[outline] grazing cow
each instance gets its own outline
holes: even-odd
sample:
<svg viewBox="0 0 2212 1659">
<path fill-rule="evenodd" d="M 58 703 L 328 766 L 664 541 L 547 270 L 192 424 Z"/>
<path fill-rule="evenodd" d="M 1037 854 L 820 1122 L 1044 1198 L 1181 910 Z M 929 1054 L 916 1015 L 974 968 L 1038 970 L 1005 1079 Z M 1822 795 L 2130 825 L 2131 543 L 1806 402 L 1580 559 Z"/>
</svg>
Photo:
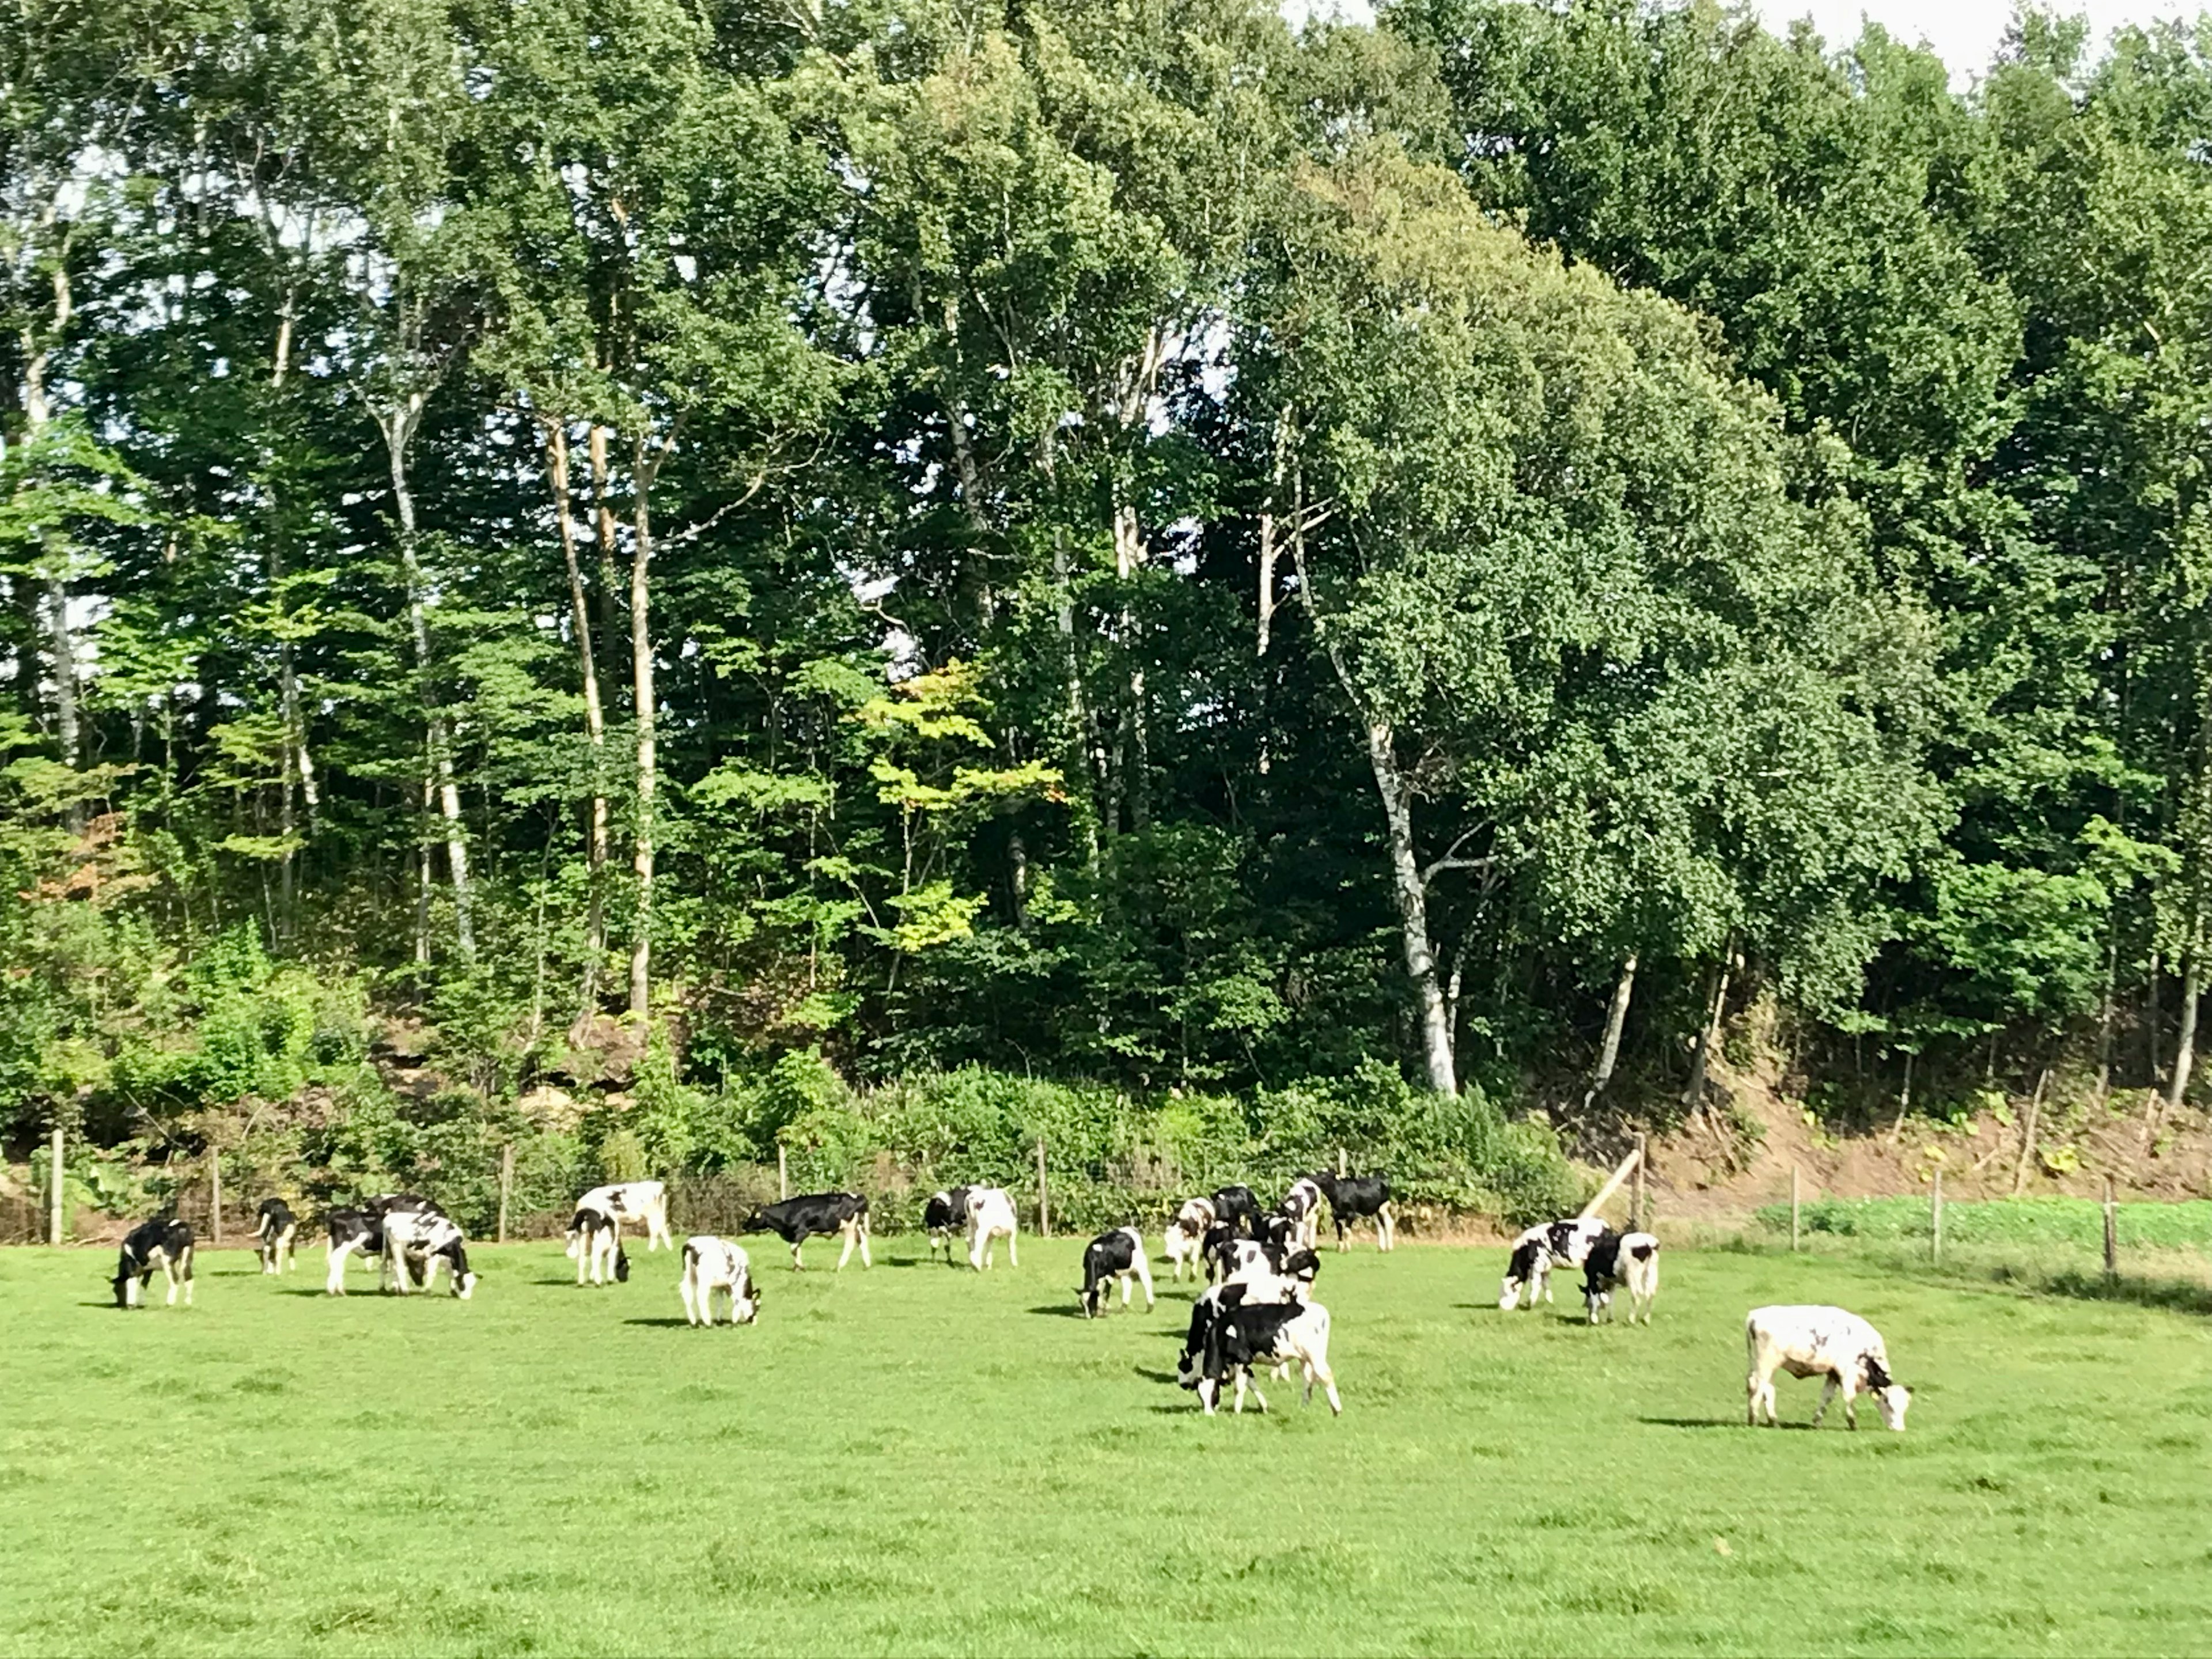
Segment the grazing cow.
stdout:
<svg viewBox="0 0 2212 1659">
<path fill-rule="evenodd" d="M 1801 1378 L 1820 1374 L 1826 1380 L 1812 1426 L 1818 1427 L 1832 1397 L 1840 1390 L 1847 1426 L 1856 1430 L 1855 1397 L 1863 1389 L 1872 1393 L 1887 1428 L 1902 1432 L 1911 1394 L 1892 1376 L 1883 1337 L 1865 1319 L 1835 1306 L 1778 1305 L 1754 1309 L 1747 1317 L 1748 1422 L 1756 1426 L 1763 1412 L 1769 1425 L 1778 1425 L 1772 1376 L 1778 1368 Z"/>
<path fill-rule="evenodd" d="M 1205 1239 L 1203 1232 L 1191 1231 L 1181 1218 L 1168 1224 L 1164 1235 L 1165 1253 L 1174 1269 L 1174 1279 L 1182 1282 L 1187 1266 L 1194 1278 L 1205 1276 L 1201 1258 Z"/>
<path fill-rule="evenodd" d="M 1632 1299 L 1630 1322 L 1636 1322 L 1639 1314 L 1648 1326 L 1657 1288 L 1659 1240 L 1649 1232 L 1615 1233 L 1608 1230 L 1594 1241 L 1584 1263 L 1584 1298 L 1590 1324 L 1597 1323 L 1601 1310 L 1610 1320 L 1613 1289 L 1616 1285 L 1627 1287 Z"/>
<path fill-rule="evenodd" d="M 1310 1178 L 1328 1201 L 1340 1251 L 1348 1249 L 1349 1227 L 1360 1219 L 1371 1219 L 1376 1226 L 1378 1249 L 1386 1252 L 1395 1249 L 1395 1216 L 1389 1182 L 1381 1176 L 1335 1176 L 1322 1171 Z M 1308 1243 L 1310 1249 L 1315 1242 L 1310 1233 Z"/>
<path fill-rule="evenodd" d="M 1300 1176 L 1291 1185 L 1273 1214 L 1290 1223 L 1297 1243 L 1310 1249 L 1317 1241 L 1318 1212 L 1323 1193 L 1313 1177 Z"/>
<path fill-rule="evenodd" d="M 575 1200 L 575 1210 L 593 1209 L 611 1218 L 618 1230 L 621 1223 L 636 1219 L 646 1228 L 648 1251 L 663 1247 L 675 1249 L 666 1218 L 666 1190 L 663 1182 L 642 1180 L 605 1185 L 592 1189 Z"/>
<path fill-rule="evenodd" d="M 1018 1224 L 1012 1199 L 1003 1188 L 977 1187 L 969 1188 L 967 1198 L 967 1238 L 970 1267 L 979 1272 L 993 1266 L 995 1241 L 1003 1237 L 1007 1242 L 1011 1265 L 1018 1267 L 1017 1240 Z"/>
<path fill-rule="evenodd" d="M 865 1267 L 872 1267 L 869 1243 L 868 1205 L 866 1197 L 857 1194 L 823 1193 L 793 1198 L 755 1209 L 740 1226 L 740 1232 L 770 1231 L 785 1239 L 791 1248 L 793 1270 L 803 1270 L 800 1249 L 808 1237 L 840 1233 L 844 1241 L 836 1271 L 842 1272 L 857 1244 Z"/>
<path fill-rule="evenodd" d="M 449 1217 L 434 1208 L 425 1210 L 390 1210 L 383 1217 L 384 1258 L 395 1290 L 403 1296 L 412 1292 L 414 1271 L 420 1268 L 422 1291 L 432 1289 L 441 1261 L 451 1269 L 452 1294 L 459 1300 L 471 1298 L 478 1277 L 468 1266 L 462 1229 Z"/>
<path fill-rule="evenodd" d="M 1279 1249 L 1242 1240 L 1235 1248 L 1237 1265 L 1224 1280 L 1224 1285 L 1245 1285 L 1248 1301 L 1309 1301 L 1320 1264 L 1318 1255 L 1297 1244 Z"/>
<path fill-rule="evenodd" d="M 732 1326 L 755 1321 L 763 1296 L 750 1276 L 748 1254 L 740 1247 L 712 1235 L 688 1237 L 683 1247 L 684 1270 L 679 1285 L 689 1324 L 711 1327 L 714 1322 L 714 1297 L 717 1291 L 727 1292 Z"/>
<path fill-rule="evenodd" d="M 328 1231 L 326 1293 L 344 1295 L 344 1276 L 348 1261 L 353 1255 L 381 1260 L 384 1248 L 384 1221 L 392 1212 L 444 1213 L 428 1200 L 414 1194 L 386 1194 L 362 1200 L 358 1206 L 327 1212 L 325 1220 Z"/>
<path fill-rule="evenodd" d="M 1110 1302 L 1113 1280 L 1120 1280 L 1121 1303 L 1126 1310 L 1132 1299 L 1132 1279 L 1143 1285 L 1148 1312 L 1155 1306 L 1155 1297 L 1142 1236 L 1136 1228 L 1120 1228 L 1101 1234 L 1086 1247 L 1083 1260 L 1084 1283 L 1079 1293 L 1079 1304 L 1087 1318 L 1099 1315 Z"/>
<path fill-rule="evenodd" d="M 167 1305 L 174 1306 L 181 1284 L 186 1307 L 192 1306 L 194 1283 L 194 1237 L 189 1226 L 173 1216 L 147 1220 L 128 1234 L 121 1244 L 117 1272 L 111 1284 L 118 1308 L 137 1308 L 142 1304 L 143 1291 L 156 1267 L 163 1272 L 167 1285 Z"/>
<path fill-rule="evenodd" d="M 256 1229 L 257 1249 L 264 1274 L 278 1274 L 288 1266 L 296 1268 L 295 1249 L 299 1221 L 282 1197 L 269 1196 L 260 1202 Z"/>
<path fill-rule="evenodd" d="M 1525 1287 L 1528 1292 L 1527 1305 L 1533 1310 L 1538 1300 L 1553 1301 L 1549 1276 L 1555 1264 L 1578 1267 L 1587 1260 L 1590 1246 L 1607 1228 L 1601 1218 L 1592 1217 L 1556 1221 L 1531 1227 L 1516 1238 L 1512 1247 L 1498 1304 L 1501 1311 L 1515 1309 Z"/>
<path fill-rule="evenodd" d="M 1211 1201 L 1218 1224 L 1234 1229 L 1242 1222 L 1249 1231 L 1255 1231 L 1261 1211 L 1257 1197 L 1249 1186 L 1230 1185 L 1219 1188 L 1212 1195 Z"/>
<path fill-rule="evenodd" d="M 975 1188 L 965 1185 L 939 1191 L 932 1195 L 925 1206 L 923 1219 L 928 1239 L 928 1255 L 933 1259 L 941 1245 L 946 1266 L 951 1266 L 951 1251 L 953 1236 L 965 1230 L 968 1197 Z"/>
<path fill-rule="evenodd" d="M 1176 1219 L 1188 1235 L 1201 1238 L 1215 1226 L 1218 1218 L 1214 1204 L 1210 1199 L 1194 1197 L 1185 1201 L 1178 1209 Z"/>
<path fill-rule="evenodd" d="M 1327 1359 L 1331 1322 L 1328 1310 L 1318 1304 L 1255 1302 L 1240 1285 L 1207 1292 L 1194 1304 L 1185 1348 L 1177 1360 L 1179 1384 L 1197 1392 L 1206 1415 L 1214 1414 L 1222 1384 L 1235 1382 L 1235 1411 L 1240 1414 L 1248 1387 L 1265 1412 L 1267 1403 L 1250 1375 L 1255 1365 L 1291 1363 L 1301 1365 L 1305 1383 L 1304 1398 L 1309 1404 L 1316 1380 L 1324 1387 L 1333 1414 L 1341 1414 L 1341 1402 Z"/>
<path fill-rule="evenodd" d="M 567 1255 L 577 1263 L 577 1285 L 586 1284 L 587 1267 L 590 1284 L 596 1285 L 611 1282 L 626 1282 L 629 1275 L 629 1265 L 620 1239 L 619 1224 L 616 1218 L 596 1207 L 579 1207 L 567 1229 Z"/>
</svg>

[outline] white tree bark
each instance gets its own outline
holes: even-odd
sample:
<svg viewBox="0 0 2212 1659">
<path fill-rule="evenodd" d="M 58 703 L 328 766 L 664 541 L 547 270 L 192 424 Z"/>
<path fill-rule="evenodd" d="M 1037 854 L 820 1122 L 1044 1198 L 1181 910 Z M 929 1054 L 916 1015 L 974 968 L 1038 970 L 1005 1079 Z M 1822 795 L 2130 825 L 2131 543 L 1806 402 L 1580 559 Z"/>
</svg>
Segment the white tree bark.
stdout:
<svg viewBox="0 0 2212 1659">
<path fill-rule="evenodd" d="M 544 422 L 550 483 L 570 591 L 573 623 L 579 657 L 587 738 L 592 750 L 595 785 L 589 802 L 588 877 L 586 957 L 580 994 L 580 1013 L 589 1016 L 597 1005 L 599 975 L 606 948 L 605 915 L 605 869 L 610 851 L 610 815 L 608 797 L 596 781 L 604 775 L 605 718 L 593 648 L 588 594 L 576 543 L 566 430 L 557 419 Z"/>
<path fill-rule="evenodd" d="M 649 497 L 657 472 L 675 443 L 672 434 L 655 447 L 641 430 L 633 442 L 634 542 L 629 594 L 636 732 L 635 768 L 636 811 L 634 856 L 637 906 L 629 975 L 629 1010 L 641 1024 L 649 1018 L 652 915 L 655 863 L 654 816 L 657 792 L 656 698 L 650 626 L 650 563 L 653 544 Z"/>
</svg>

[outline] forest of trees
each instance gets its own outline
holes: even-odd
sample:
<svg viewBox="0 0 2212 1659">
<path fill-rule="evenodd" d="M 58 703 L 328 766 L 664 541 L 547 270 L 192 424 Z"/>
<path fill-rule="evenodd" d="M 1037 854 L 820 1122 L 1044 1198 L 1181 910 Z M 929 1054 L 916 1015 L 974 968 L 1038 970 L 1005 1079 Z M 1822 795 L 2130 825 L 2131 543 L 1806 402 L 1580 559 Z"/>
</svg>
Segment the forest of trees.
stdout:
<svg viewBox="0 0 2212 1659">
<path fill-rule="evenodd" d="M 375 1010 L 493 1113 L 542 1079 L 634 1064 L 694 1093 L 732 1091 L 800 1056 L 861 1084 L 976 1068 L 1139 1095 L 1247 1095 L 1393 1069 L 1419 1092 L 1587 1110 L 1628 1089 L 1680 1100 L 1727 1012 L 1763 999 L 1802 1057 L 1893 1097 L 1908 1056 L 1929 1077 L 2020 1077 L 2068 1051 L 2108 1086 L 2188 1088 L 2212 893 L 2212 22 L 2124 32 L 2098 57 L 2081 23 L 2024 12 L 1996 60 L 1970 77 L 1873 29 L 1842 48 L 1711 5 L 1397 0 L 1374 26 L 1289 27 L 1261 0 L 3 0 L 0 70 L 0 1130 L 15 1155 L 62 1116 L 104 1141 L 195 1146 L 192 1115 L 283 1095 Z M 697 1137 L 653 1161 L 720 1156 Z"/>
</svg>

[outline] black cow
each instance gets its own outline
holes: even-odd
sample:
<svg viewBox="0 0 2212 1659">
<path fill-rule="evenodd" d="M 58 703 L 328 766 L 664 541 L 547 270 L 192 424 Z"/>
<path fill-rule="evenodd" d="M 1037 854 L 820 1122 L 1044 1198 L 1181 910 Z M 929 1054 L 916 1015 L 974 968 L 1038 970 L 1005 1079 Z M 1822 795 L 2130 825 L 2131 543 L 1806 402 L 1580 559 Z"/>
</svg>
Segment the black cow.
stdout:
<svg viewBox="0 0 2212 1659">
<path fill-rule="evenodd" d="M 944 1248 L 945 1264 L 951 1267 L 951 1245 L 955 1236 L 963 1233 L 967 1224 L 968 1196 L 974 1188 L 965 1185 L 935 1192 L 925 1205 L 923 1221 L 928 1237 L 928 1252 L 933 1259 L 940 1245 Z"/>
<path fill-rule="evenodd" d="M 1211 1196 L 1217 1224 L 1234 1228 L 1242 1223 L 1253 1236 L 1256 1236 L 1256 1225 L 1261 1208 L 1256 1195 L 1249 1186 L 1230 1185 L 1218 1189 Z"/>
<path fill-rule="evenodd" d="M 187 1307 L 192 1305 L 194 1237 L 190 1227 L 172 1215 L 151 1219 L 134 1229 L 121 1243 L 117 1273 L 112 1282 L 116 1304 L 120 1309 L 141 1306 L 143 1291 L 157 1266 L 164 1273 L 167 1284 L 167 1305 L 174 1306 L 181 1283 Z"/>
<path fill-rule="evenodd" d="M 283 1198 L 272 1196 L 260 1201 L 256 1231 L 258 1253 L 264 1274 L 280 1273 L 287 1265 L 296 1268 L 295 1246 L 298 1228 L 298 1219 Z"/>
<path fill-rule="evenodd" d="M 1265 1411 L 1267 1405 L 1251 1375 L 1255 1366 L 1293 1362 L 1302 1366 L 1308 1403 L 1316 1381 L 1324 1386 L 1333 1414 L 1340 1414 L 1341 1404 L 1327 1358 L 1331 1322 L 1327 1310 L 1317 1304 L 1254 1302 L 1241 1285 L 1228 1285 L 1204 1293 L 1194 1305 L 1186 1344 L 1177 1363 L 1178 1383 L 1198 1393 L 1206 1414 L 1214 1414 L 1222 1384 L 1235 1382 L 1235 1410 L 1240 1413 L 1248 1388 Z"/>
<path fill-rule="evenodd" d="M 1348 1248 L 1347 1233 L 1352 1222 L 1370 1218 L 1376 1225 L 1379 1249 L 1385 1252 L 1395 1249 L 1395 1213 L 1390 1202 L 1391 1194 L 1388 1181 L 1381 1176 L 1337 1176 L 1318 1172 L 1310 1178 L 1328 1201 L 1340 1251 Z"/>
<path fill-rule="evenodd" d="M 1135 1228 L 1119 1228 L 1100 1235 L 1086 1247 L 1083 1260 L 1084 1281 L 1079 1300 L 1087 1318 L 1103 1312 L 1110 1300 L 1113 1282 L 1119 1279 L 1123 1308 L 1130 1304 L 1132 1279 L 1143 1285 L 1148 1312 L 1154 1307 L 1155 1297 L 1142 1236 Z"/>
<path fill-rule="evenodd" d="M 841 1233 L 845 1240 L 836 1270 L 842 1271 L 857 1245 L 866 1267 L 872 1267 L 869 1249 L 868 1204 L 865 1196 L 853 1194 L 827 1193 L 795 1197 L 756 1209 L 741 1224 L 740 1232 L 770 1231 L 785 1239 L 791 1248 L 793 1270 L 803 1270 L 800 1251 L 805 1240 L 811 1236 Z"/>
</svg>

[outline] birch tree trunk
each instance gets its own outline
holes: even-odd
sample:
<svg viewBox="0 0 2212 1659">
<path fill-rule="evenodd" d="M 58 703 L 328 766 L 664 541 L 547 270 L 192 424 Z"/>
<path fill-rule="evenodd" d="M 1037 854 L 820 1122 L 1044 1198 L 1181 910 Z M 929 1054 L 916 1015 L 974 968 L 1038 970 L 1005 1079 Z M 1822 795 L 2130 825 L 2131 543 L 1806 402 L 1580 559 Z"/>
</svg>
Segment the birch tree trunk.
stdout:
<svg viewBox="0 0 2212 1659">
<path fill-rule="evenodd" d="M 2203 988 L 2203 945 L 2200 942 L 2191 949 L 2183 981 L 2177 1045 L 2166 1099 L 2166 1109 L 2168 1115 L 2179 1109 L 2185 1100 L 2192 1070 L 2199 1008 Z"/>
<path fill-rule="evenodd" d="M 1632 952 L 1624 961 L 1611 1000 L 1599 1058 L 1585 1103 L 1595 1098 L 1607 1086 L 1614 1072 L 1632 993 L 1638 965 L 1638 956 Z"/>
<path fill-rule="evenodd" d="M 657 791 L 656 706 L 650 627 L 651 492 L 657 472 L 675 442 L 672 435 L 654 447 L 641 431 L 633 441 L 634 541 L 629 593 L 634 699 L 636 726 L 635 872 L 637 905 L 629 976 L 629 1011 L 641 1024 L 648 1018 L 652 916 L 654 876 L 654 812 Z"/>
<path fill-rule="evenodd" d="M 599 976 L 606 948 L 605 915 L 605 869 L 610 848 L 610 804 L 600 782 L 604 776 L 605 719 L 593 647 L 588 591 L 581 569 L 575 534 L 566 430 L 557 420 L 544 422 L 550 483 L 570 591 L 573 624 L 578 650 L 587 738 L 592 751 L 594 786 L 589 804 L 587 904 L 586 957 L 580 994 L 580 1013 L 588 1017 L 597 1006 Z"/>
<path fill-rule="evenodd" d="M 1450 1018 L 1438 976 L 1426 915 L 1426 886 L 1416 857 L 1411 789 L 1396 763 L 1393 731 L 1387 722 L 1370 720 L 1365 724 L 1370 761 L 1384 812 L 1394 902 L 1401 920 L 1402 955 L 1415 999 L 1425 1068 L 1429 1086 L 1438 1094 L 1457 1093 Z"/>
<path fill-rule="evenodd" d="M 377 416 L 387 448 L 410 628 L 426 717 L 430 766 L 435 781 L 437 803 L 445 823 L 449 874 L 455 900 L 457 939 L 463 954 L 473 957 L 475 950 L 469 866 L 459 796 L 452 763 L 448 728 L 429 683 L 431 665 L 424 592 L 417 548 L 418 531 L 415 504 L 406 472 L 406 453 L 421 418 L 425 397 L 418 391 L 396 401 Z"/>
<path fill-rule="evenodd" d="M 46 596 L 57 739 L 63 764 L 73 769 L 79 765 L 82 751 L 79 707 L 79 672 L 70 615 L 65 550 L 42 546 L 46 559 Z M 26 323 L 18 335 L 23 356 L 23 402 L 26 447 L 34 451 L 52 419 L 47 385 L 53 343 L 63 337 L 74 315 L 73 294 L 67 271 L 68 236 L 64 235 L 54 262 L 52 278 L 52 304 L 50 331 L 42 338 L 38 330 Z M 57 216 L 49 204 L 41 228 L 51 228 Z M 71 808 L 70 827 L 81 829 L 79 809 Z"/>
</svg>

